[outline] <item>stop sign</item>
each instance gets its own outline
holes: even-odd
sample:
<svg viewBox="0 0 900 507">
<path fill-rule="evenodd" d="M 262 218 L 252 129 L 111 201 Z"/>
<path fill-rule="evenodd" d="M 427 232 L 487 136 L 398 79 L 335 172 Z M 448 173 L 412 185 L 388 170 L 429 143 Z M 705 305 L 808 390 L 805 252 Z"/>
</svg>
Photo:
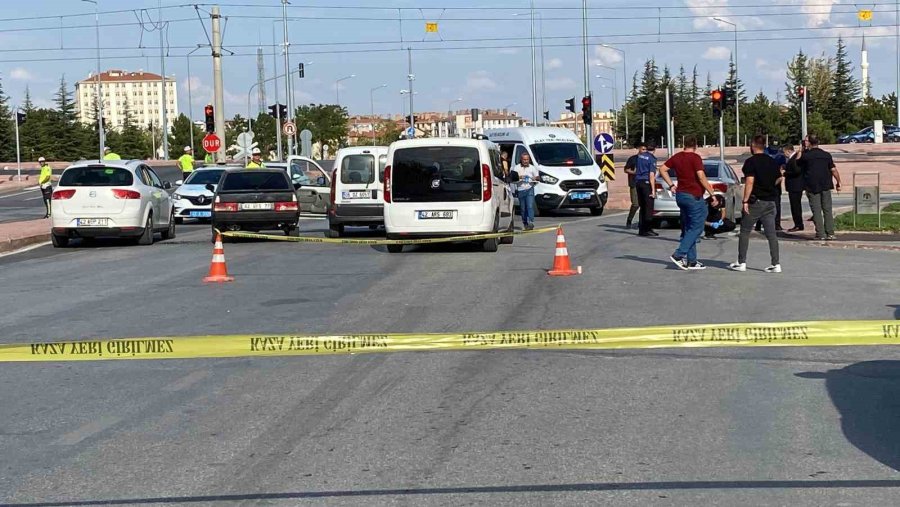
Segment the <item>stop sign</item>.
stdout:
<svg viewBox="0 0 900 507">
<path fill-rule="evenodd" d="M 202 145 L 205 151 L 210 153 L 217 152 L 221 149 L 221 141 L 219 137 L 214 133 L 210 133 L 203 138 Z"/>
</svg>

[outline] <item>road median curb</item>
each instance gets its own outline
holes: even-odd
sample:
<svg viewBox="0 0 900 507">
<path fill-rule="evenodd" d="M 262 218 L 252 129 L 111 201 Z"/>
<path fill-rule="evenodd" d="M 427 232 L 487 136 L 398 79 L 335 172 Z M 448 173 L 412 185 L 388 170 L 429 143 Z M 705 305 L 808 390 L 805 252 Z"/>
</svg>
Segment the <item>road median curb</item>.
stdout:
<svg viewBox="0 0 900 507">
<path fill-rule="evenodd" d="M 15 251 L 32 245 L 50 241 L 50 232 L 19 238 L 5 238 L 0 244 L 0 253 L 6 253 Z"/>
</svg>

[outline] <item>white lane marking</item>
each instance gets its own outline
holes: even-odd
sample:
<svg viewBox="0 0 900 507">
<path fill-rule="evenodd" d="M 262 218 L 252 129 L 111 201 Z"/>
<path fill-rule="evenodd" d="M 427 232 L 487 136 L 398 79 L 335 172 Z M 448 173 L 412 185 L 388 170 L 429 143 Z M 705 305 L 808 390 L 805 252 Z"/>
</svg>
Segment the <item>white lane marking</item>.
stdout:
<svg viewBox="0 0 900 507">
<path fill-rule="evenodd" d="M 90 437 L 99 433 L 107 429 L 121 421 L 122 418 L 110 416 L 103 416 L 85 424 L 73 431 L 64 435 L 54 442 L 55 445 L 75 445 Z"/>
<path fill-rule="evenodd" d="M 168 385 L 163 387 L 163 391 L 170 392 L 175 392 L 184 390 L 209 376 L 209 370 L 197 370 L 183 377 Z"/>
<path fill-rule="evenodd" d="M 0 195 L 0 199 L 5 198 L 18 196 L 30 193 L 36 190 L 39 190 L 39 187 L 34 187 L 22 192 L 19 192 L 10 194 Z"/>
<path fill-rule="evenodd" d="M 29 201 L 33 200 L 42 199 L 43 197 L 43 195 L 39 195 L 39 196 L 22 199 L 25 201 Z"/>
<path fill-rule="evenodd" d="M 27 246 L 20 249 L 8 252 L 0 253 L 0 258 L 27 252 L 32 250 L 46 246 L 52 243 L 48 241 L 32 245 Z"/>
</svg>

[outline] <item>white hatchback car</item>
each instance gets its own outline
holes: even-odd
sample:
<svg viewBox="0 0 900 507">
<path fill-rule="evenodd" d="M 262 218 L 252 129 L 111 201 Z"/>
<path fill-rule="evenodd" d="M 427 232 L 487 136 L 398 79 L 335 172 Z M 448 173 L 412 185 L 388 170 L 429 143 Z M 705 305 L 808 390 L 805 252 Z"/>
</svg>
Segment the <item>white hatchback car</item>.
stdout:
<svg viewBox="0 0 900 507">
<path fill-rule="evenodd" d="M 225 171 L 225 167 L 212 167 L 208 168 L 196 169 L 183 181 L 176 181 L 177 189 L 172 195 L 176 224 L 181 224 L 184 219 L 191 218 L 201 220 L 210 220 L 212 215 L 212 206 L 214 191 L 210 191 L 206 186 L 212 184 L 214 189 Z"/>
<path fill-rule="evenodd" d="M 137 244 L 148 245 L 153 243 L 154 233 L 160 232 L 163 239 L 175 238 L 175 226 L 172 202 L 168 192 L 170 184 L 161 180 L 150 166 L 139 160 L 78 161 L 65 169 L 52 195 L 51 236 L 54 247 L 66 247 L 72 238 L 124 237 L 134 238 Z"/>
</svg>

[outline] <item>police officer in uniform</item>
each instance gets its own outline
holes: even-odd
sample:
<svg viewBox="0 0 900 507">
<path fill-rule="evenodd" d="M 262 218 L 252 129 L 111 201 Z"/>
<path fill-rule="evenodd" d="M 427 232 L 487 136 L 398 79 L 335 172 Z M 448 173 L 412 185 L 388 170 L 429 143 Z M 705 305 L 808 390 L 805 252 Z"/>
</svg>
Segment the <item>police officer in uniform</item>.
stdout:
<svg viewBox="0 0 900 507">
<path fill-rule="evenodd" d="M 193 152 L 190 146 L 184 146 L 184 153 L 177 161 L 177 166 L 181 169 L 182 173 L 182 180 L 186 180 L 190 176 L 194 169 L 194 159 Z"/>
<path fill-rule="evenodd" d="M 44 157 L 39 157 L 38 161 L 40 165 L 39 184 L 46 210 L 45 219 L 51 216 L 52 183 L 52 170 Z"/>
<path fill-rule="evenodd" d="M 261 159 L 261 150 L 258 148 L 254 148 L 252 152 L 252 158 L 248 163 L 246 167 L 248 169 L 265 168 L 265 166 Z"/>
<path fill-rule="evenodd" d="M 104 160 L 121 160 L 121 156 L 111 150 L 112 149 L 108 146 L 104 148 Z"/>
</svg>

